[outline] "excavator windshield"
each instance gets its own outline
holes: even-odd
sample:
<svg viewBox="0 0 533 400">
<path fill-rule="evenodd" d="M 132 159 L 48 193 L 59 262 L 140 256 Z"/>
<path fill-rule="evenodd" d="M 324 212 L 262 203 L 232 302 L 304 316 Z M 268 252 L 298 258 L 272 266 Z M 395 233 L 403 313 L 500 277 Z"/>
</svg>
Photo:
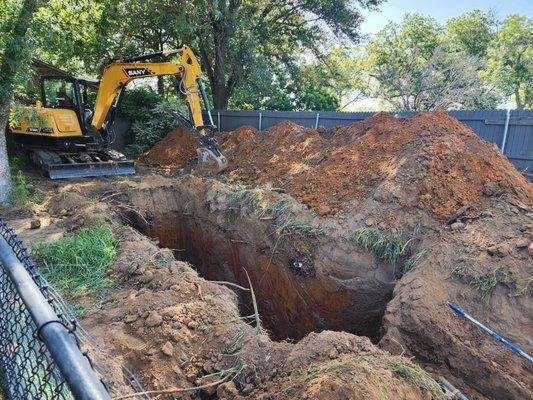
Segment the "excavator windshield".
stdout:
<svg viewBox="0 0 533 400">
<path fill-rule="evenodd" d="M 60 77 L 46 77 L 42 79 L 43 103 L 46 108 L 63 108 L 76 109 L 77 105 L 76 91 L 73 82 Z"/>
</svg>

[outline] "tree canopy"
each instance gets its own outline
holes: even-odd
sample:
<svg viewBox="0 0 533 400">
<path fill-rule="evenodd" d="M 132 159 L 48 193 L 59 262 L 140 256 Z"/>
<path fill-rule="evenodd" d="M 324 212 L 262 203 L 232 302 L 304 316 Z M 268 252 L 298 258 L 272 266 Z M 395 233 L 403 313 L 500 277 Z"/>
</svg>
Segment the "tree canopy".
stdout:
<svg viewBox="0 0 533 400">
<path fill-rule="evenodd" d="M 533 107 L 533 20 L 524 16 L 516 15 L 512 15 L 504 20 L 495 40 L 488 49 L 488 64 L 485 76 L 488 80 L 496 84 L 503 94 L 510 96 L 514 96 L 517 108 L 529 108 Z"/>
<path fill-rule="evenodd" d="M 264 108 L 284 110 L 338 110 L 353 106 L 359 99 L 372 97 L 384 100 L 390 108 L 413 109 L 494 107 L 511 97 L 519 107 L 531 107 L 531 38 L 533 30 L 531 20 L 522 16 L 513 16 L 499 22 L 492 13 L 475 10 L 441 24 L 430 17 L 418 14 L 407 15 L 401 23 L 390 23 L 368 40 L 360 30 L 363 9 L 379 9 L 381 0 L 95 0 L 51 0 L 36 13 L 29 33 L 35 54 L 45 61 L 78 75 L 99 76 L 104 66 L 114 59 L 166 50 L 188 44 L 199 56 L 215 108 Z M 159 79 L 158 92 L 168 99 L 175 94 L 170 82 Z M 18 2 L 11 0 L 3 0 L 6 5 L 0 12 L 7 15 Z"/>
<path fill-rule="evenodd" d="M 425 111 L 440 108 L 448 109 L 459 108 L 495 108 L 501 99 L 493 85 L 483 80 L 480 72 L 486 68 L 486 54 L 495 39 L 492 15 L 474 11 L 466 15 L 449 21 L 445 26 L 441 26 L 435 19 L 417 14 L 407 15 L 400 24 L 390 22 L 384 29 L 377 33 L 367 46 L 369 73 L 375 82 L 374 95 L 385 100 L 395 109 Z"/>
</svg>

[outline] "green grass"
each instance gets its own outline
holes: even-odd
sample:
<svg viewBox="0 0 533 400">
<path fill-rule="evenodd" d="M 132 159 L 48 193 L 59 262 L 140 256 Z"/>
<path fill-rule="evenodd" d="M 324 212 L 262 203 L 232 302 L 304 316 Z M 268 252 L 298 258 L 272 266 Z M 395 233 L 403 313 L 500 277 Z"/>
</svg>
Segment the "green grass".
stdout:
<svg viewBox="0 0 533 400">
<path fill-rule="evenodd" d="M 347 239 L 351 242 L 356 244 L 368 251 L 370 251 L 380 260 L 395 265 L 399 265 L 401 273 L 404 274 L 416 267 L 423 261 L 425 255 L 425 251 L 416 251 L 413 245 L 413 239 L 419 229 L 408 235 L 401 231 L 396 233 L 390 233 L 382 231 L 376 228 L 369 228 L 365 227 L 356 230 L 348 234 Z"/>
<path fill-rule="evenodd" d="M 492 272 L 485 275 L 472 276 L 470 272 L 463 266 L 456 266 L 452 268 L 452 276 L 466 283 L 479 292 L 482 300 L 487 302 L 497 285 L 505 281 L 507 275 L 501 269 L 497 269 Z"/>
<path fill-rule="evenodd" d="M 336 370 L 343 368 L 347 366 L 346 362 L 338 360 L 333 360 L 331 361 L 325 362 L 318 364 L 313 364 L 308 367 L 297 380 L 297 381 L 283 388 L 282 392 L 288 395 L 292 394 L 298 386 L 315 378 L 321 374 Z"/>
<path fill-rule="evenodd" d="M 37 204 L 41 203 L 43 201 L 43 197 L 41 193 L 29 187 L 25 175 L 23 171 L 28 168 L 29 164 L 27 158 L 21 155 L 15 155 L 10 157 L 9 161 L 12 180 L 12 191 L 10 203 L 10 207 L 18 206 L 22 206 L 27 208 L 31 208 Z"/>
<path fill-rule="evenodd" d="M 504 282 L 507 277 L 505 273 L 498 268 L 491 273 L 484 275 L 471 277 L 467 283 L 479 292 L 484 306 L 488 306 L 492 293 L 499 284 Z"/>
<path fill-rule="evenodd" d="M 301 379 L 306 382 L 313 379 L 322 373 L 326 373 L 332 371 L 340 369 L 346 366 L 346 362 L 338 360 L 334 360 L 324 363 L 311 365 L 304 373 Z"/>
<path fill-rule="evenodd" d="M 388 366 L 391 371 L 397 375 L 407 380 L 419 388 L 422 392 L 431 394 L 433 400 L 445 399 L 443 392 L 440 386 L 430 375 L 417 365 L 411 362 L 405 361 L 392 361 Z"/>
<path fill-rule="evenodd" d="M 241 185 L 236 185 L 234 191 L 230 195 L 228 199 L 228 205 L 230 209 L 235 211 L 237 210 L 244 214 L 252 215 L 261 212 L 261 200 L 257 195 L 255 189 L 250 189 L 245 187 Z"/>
<path fill-rule="evenodd" d="M 324 234 L 324 229 L 316 227 L 305 221 L 300 220 L 293 215 L 292 206 L 289 200 L 282 200 L 269 204 L 266 208 L 265 213 L 271 216 L 275 220 L 276 232 L 279 235 L 301 234 L 307 236 L 315 237 Z"/>
<path fill-rule="evenodd" d="M 116 284 L 106 276 L 106 271 L 116 255 L 116 239 L 108 225 L 99 225 L 88 229 L 82 229 L 78 233 L 66 236 L 57 241 L 49 243 L 39 243 L 34 246 L 32 253 L 38 263 L 40 272 L 71 304 L 78 314 L 87 311 L 87 295 L 92 306 L 98 305 Z M 84 298 L 83 305 L 78 301 Z"/>
<path fill-rule="evenodd" d="M 271 203 L 267 203 L 261 196 L 261 190 L 268 190 L 268 187 L 262 187 L 251 189 L 240 185 L 236 185 L 234 190 L 230 195 L 228 199 L 228 205 L 231 210 L 240 212 L 243 215 L 263 217 L 269 216 L 273 219 L 276 227 L 276 233 L 281 236 L 283 235 L 300 234 L 307 236 L 318 236 L 324 233 L 323 229 L 313 226 L 309 222 L 303 221 L 297 218 L 292 211 L 292 206 L 289 200 L 282 200 Z"/>
</svg>

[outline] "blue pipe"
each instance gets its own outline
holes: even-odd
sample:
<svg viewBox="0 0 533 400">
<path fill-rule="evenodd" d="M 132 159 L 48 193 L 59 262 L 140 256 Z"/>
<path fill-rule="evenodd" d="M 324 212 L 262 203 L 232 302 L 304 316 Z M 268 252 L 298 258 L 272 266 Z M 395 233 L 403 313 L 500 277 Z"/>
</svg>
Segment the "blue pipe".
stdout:
<svg viewBox="0 0 533 400">
<path fill-rule="evenodd" d="M 460 316 L 464 317 L 487 333 L 508 347 L 514 352 L 530 362 L 533 362 L 533 358 L 527 353 L 519 347 L 511 342 L 510 342 L 497 333 L 474 318 L 458 306 L 452 302 L 448 301 L 448 306 Z"/>
</svg>

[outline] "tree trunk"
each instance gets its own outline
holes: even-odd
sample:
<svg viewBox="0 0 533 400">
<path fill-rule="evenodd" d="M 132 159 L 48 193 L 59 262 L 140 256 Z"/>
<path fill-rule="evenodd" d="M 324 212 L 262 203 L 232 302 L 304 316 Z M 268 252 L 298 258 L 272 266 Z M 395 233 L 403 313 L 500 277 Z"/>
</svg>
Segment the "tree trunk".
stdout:
<svg viewBox="0 0 533 400">
<path fill-rule="evenodd" d="M 6 129 L 8 110 L 6 109 L 0 109 L 0 204 L 4 204 L 10 201 L 11 193 L 11 177 L 10 173 L 8 157 L 7 152 L 5 131 Z"/>
<path fill-rule="evenodd" d="M 229 97 L 227 94 L 226 87 L 224 84 L 218 84 L 219 80 L 217 78 L 217 82 L 213 87 L 212 85 L 213 101 L 213 107 L 216 109 L 226 109 L 228 105 Z"/>
<path fill-rule="evenodd" d="M 46 3 L 46 0 L 24 0 L 17 18 L 13 23 L 13 30 L 6 36 L 4 51 L 0 59 L 1 63 L 0 68 L 0 205 L 9 201 L 11 192 L 11 181 L 6 144 L 5 132 L 15 79 L 17 73 L 21 67 L 24 61 L 23 50 L 26 44 L 25 36 L 28 29 L 29 23 L 34 13 L 38 8 Z"/>
<path fill-rule="evenodd" d="M 158 79 L 157 84 L 157 88 L 158 94 L 162 97 L 164 97 L 165 92 L 164 87 L 164 83 L 163 76 L 160 76 L 156 79 Z"/>
<path fill-rule="evenodd" d="M 521 100 L 520 93 L 520 89 L 521 88 L 517 87 L 515 89 L 515 100 L 517 108 L 518 109 L 523 109 L 524 107 L 524 105 Z"/>
</svg>

